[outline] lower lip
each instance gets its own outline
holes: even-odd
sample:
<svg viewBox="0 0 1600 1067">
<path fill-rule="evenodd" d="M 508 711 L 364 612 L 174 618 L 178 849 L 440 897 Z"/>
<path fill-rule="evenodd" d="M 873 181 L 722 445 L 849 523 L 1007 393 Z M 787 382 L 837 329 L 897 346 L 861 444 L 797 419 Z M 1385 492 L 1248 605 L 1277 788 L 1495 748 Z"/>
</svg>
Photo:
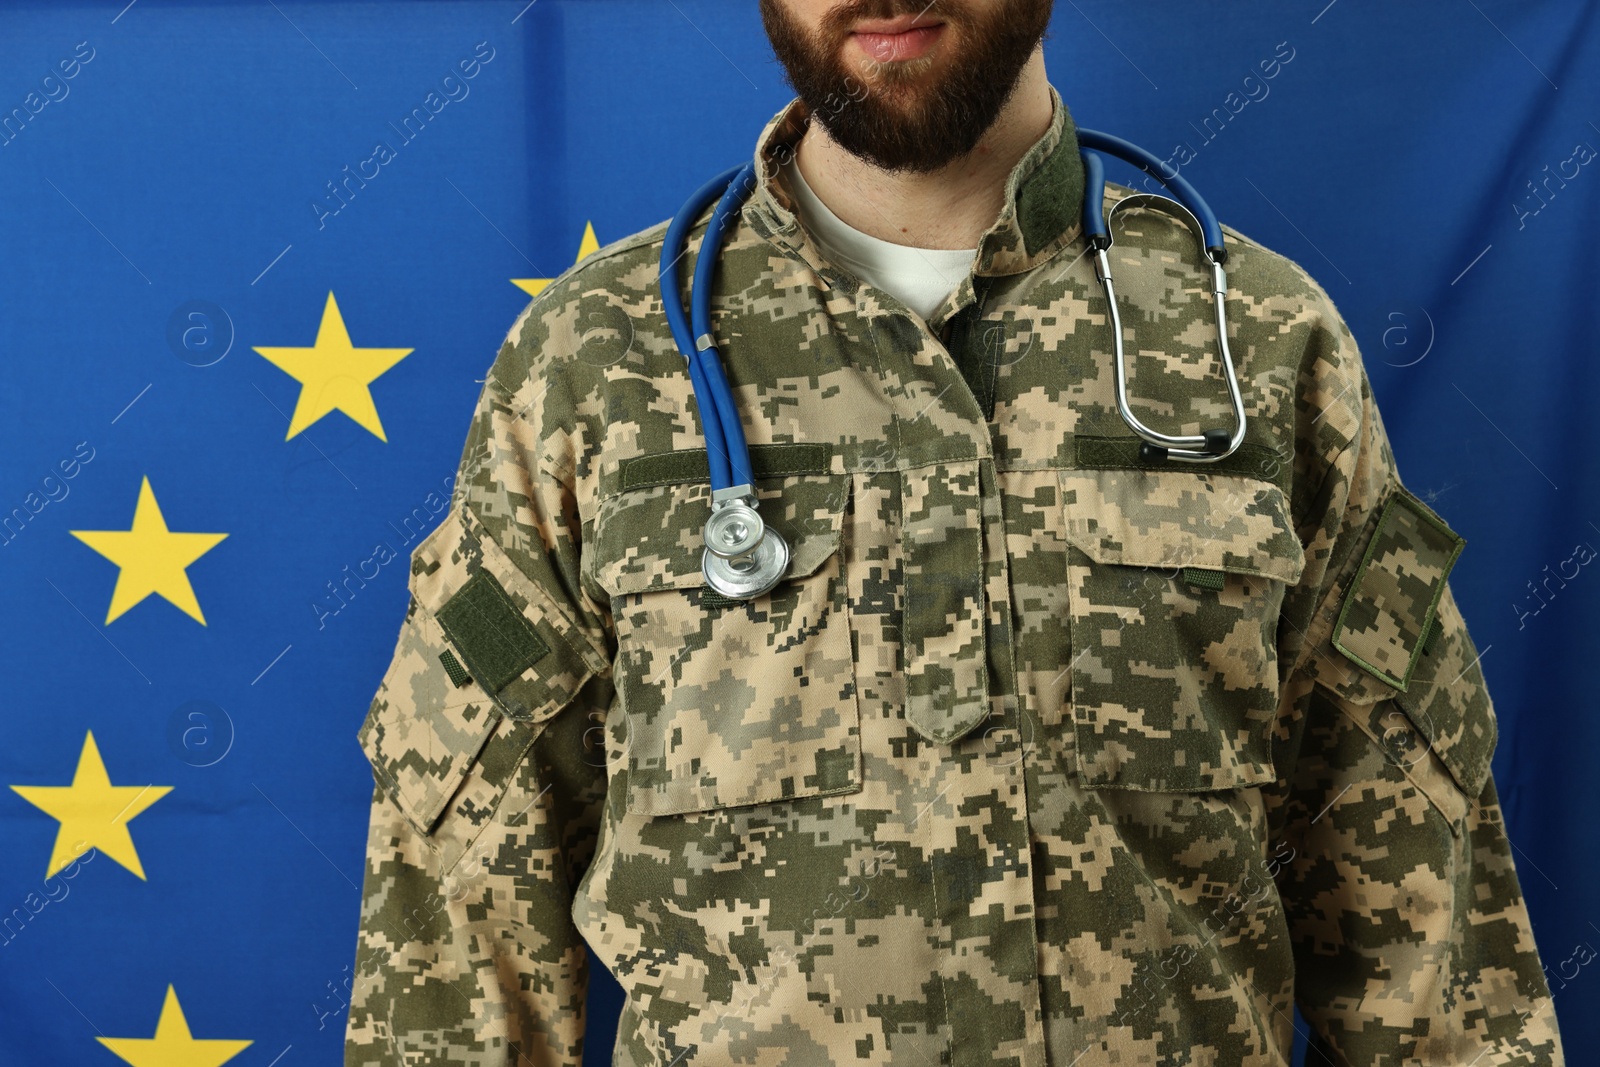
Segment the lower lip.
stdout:
<svg viewBox="0 0 1600 1067">
<path fill-rule="evenodd" d="M 927 52 L 943 31 L 943 23 L 931 26 L 915 28 L 898 34 L 868 33 L 859 33 L 852 34 L 867 55 L 878 61 L 890 62 L 917 58 Z"/>
</svg>

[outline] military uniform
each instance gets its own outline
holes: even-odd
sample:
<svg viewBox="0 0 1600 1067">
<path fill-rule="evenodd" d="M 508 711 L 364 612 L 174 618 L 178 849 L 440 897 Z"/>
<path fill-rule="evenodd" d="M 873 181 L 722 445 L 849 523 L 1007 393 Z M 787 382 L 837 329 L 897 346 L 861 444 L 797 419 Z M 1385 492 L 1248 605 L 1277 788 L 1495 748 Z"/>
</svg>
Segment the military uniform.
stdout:
<svg viewBox="0 0 1600 1067">
<path fill-rule="evenodd" d="M 1244 445 L 1222 463 L 1144 462 L 1116 406 L 1107 310 L 1080 229 L 1084 175 L 1072 118 L 1053 89 L 1053 124 L 1015 167 L 968 276 L 928 320 L 821 258 L 774 172 L 808 121 L 799 99 L 769 121 L 757 144 L 760 183 L 729 234 L 714 285 L 713 326 L 749 440 L 763 515 L 791 544 L 791 569 L 772 592 L 742 603 L 707 590 L 699 568 L 710 495 L 703 432 L 656 286 L 664 223 L 596 251 L 557 279 L 515 321 L 485 381 L 447 517 L 413 552 L 408 614 L 359 738 L 376 774 L 347 1064 L 580 1064 L 588 942 L 626 990 L 616 1064 L 1278 1065 L 1288 1061 L 1296 1002 L 1342 1064 L 1560 1064 L 1559 1038 L 1489 770 L 1497 724 L 1477 653 L 1446 579 L 1464 540 L 1401 482 L 1355 341 L 1324 290 L 1299 266 L 1228 228 L 1230 341 L 1249 418 Z M 1134 406 L 1171 434 L 1229 425 L 1206 283 L 1189 232 L 1160 212 L 1130 209 L 1113 224 Z M 690 234 L 683 297 L 709 208 Z"/>
</svg>

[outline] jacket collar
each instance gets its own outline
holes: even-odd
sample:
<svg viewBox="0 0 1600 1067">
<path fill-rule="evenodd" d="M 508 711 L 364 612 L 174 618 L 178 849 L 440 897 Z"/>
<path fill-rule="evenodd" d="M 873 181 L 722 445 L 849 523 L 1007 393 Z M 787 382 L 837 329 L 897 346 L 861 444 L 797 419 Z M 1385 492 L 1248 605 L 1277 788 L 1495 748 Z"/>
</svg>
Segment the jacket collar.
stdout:
<svg viewBox="0 0 1600 1067">
<path fill-rule="evenodd" d="M 978 276 L 1003 276 L 1027 271 L 1045 261 L 1080 234 L 1085 180 L 1074 121 L 1053 84 L 1049 87 L 1053 106 L 1051 124 L 1010 172 L 1005 187 L 1005 202 L 994 224 L 981 238 L 971 274 Z M 809 108 L 797 96 L 766 124 L 758 139 L 754 158 L 758 184 L 746 205 L 746 217 L 767 239 L 791 249 L 824 276 L 837 274 L 796 219 L 793 197 L 784 185 L 778 168 L 791 157 L 810 120 Z M 960 290 L 971 289 L 970 278 Z"/>
</svg>

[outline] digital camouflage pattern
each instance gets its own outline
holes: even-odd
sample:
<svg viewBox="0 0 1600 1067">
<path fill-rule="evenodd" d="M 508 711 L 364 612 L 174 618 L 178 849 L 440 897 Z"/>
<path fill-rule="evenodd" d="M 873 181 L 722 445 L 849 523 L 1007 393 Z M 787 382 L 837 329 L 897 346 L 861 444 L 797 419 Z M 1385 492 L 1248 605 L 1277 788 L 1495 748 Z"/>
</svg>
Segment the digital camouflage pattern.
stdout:
<svg viewBox="0 0 1600 1067">
<path fill-rule="evenodd" d="M 1230 340 L 1250 421 L 1244 446 L 1224 463 L 1143 465 L 1115 403 L 1108 315 L 1077 223 L 1084 188 L 1074 124 L 1054 89 L 1055 123 L 1010 174 L 1004 206 L 967 277 L 928 321 L 820 257 L 773 170 L 808 121 L 796 99 L 760 135 L 761 181 L 721 253 L 713 327 L 751 444 L 763 514 L 791 543 L 795 564 L 773 592 L 743 603 L 707 591 L 698 568 L 710 494 L 704 445 L 685 364 L 666 328 L 656 282 L 664 223 L 593 253 L 545 289 L 516 320 L 486 379 L 447 519 L 412 556 L 412 607 L 359 737 L 376 773 L 347 1064 L 580 1064 L 587 942 L 627 990 L 616 1064 L 1280 1065 L 1288 1062 L 1296 1002 L 1342 1064 L 1559 1065 L 1559 1038 L 1489 770 L 1496 722 L 1476 650 L 1446 581 L 1461 539 L 1402 484 L 1354 339 L 1327 295 L 1301 267 L 1228 229 Z M 1206 284 L 1189 233 L 1167 215 L 1139 208 L 1112 224 L 1135 405 L 1170 434 L 1229 424 Z M 685 291 L 709 208 L 686 252 Z"/>
</svg>

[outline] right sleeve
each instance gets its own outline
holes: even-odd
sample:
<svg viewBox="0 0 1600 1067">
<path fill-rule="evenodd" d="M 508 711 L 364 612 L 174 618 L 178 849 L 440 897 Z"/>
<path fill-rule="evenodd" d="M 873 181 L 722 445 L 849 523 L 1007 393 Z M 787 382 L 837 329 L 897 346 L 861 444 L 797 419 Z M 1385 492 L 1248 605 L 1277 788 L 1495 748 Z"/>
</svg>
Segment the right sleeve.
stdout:
<svg viewBox="0 0 1600 1067">
<path fill-rule="evenodd" d="M 1269 839 L 1289 853 L 1275 877 L 1294 955 L 1296 1004 L 1326 1045 L 1307 1062 L 1348 1067 L 1404 1064 L 1410 1067 L 1559 1067 L 1566 1062 L 1491 769 L 1498 725 L 1479 653 L 1447 580 L 1466 541 L 1403 483 L 1355 338 L 1321 290 L 1322 313 L 1310 352 L 1307 396 L 1329 401 L 1302 403 L 1316 431 L 1342 447 L 1314 451 L 1320 489 L 1303 498 L 1312 533 L 1301 596 L 1314 607 L 1283 685 L 1275 761 L 1281 781 L 1265 792 Z"/>
<path fill-rule="evenodd" d="M 586 948 L 569 915 L 574 891 L 593 853 L 606 782 L 602 725 L 612 702 L 610 618 L 579 585 L 580 509 L 571 461 L 550 444 L 568 439 L 553 391 L 527 379 L 510 390 L 497 379 L 513 343 L 510 337 L 480 396 L 447 515 L 411 554 L 409 606 L 393 655 L 357 736 L 374 774 L 355 970 L 345 1036 L 345 1064 L 579 1066 L 583 1053 Z"/>
</svg>

